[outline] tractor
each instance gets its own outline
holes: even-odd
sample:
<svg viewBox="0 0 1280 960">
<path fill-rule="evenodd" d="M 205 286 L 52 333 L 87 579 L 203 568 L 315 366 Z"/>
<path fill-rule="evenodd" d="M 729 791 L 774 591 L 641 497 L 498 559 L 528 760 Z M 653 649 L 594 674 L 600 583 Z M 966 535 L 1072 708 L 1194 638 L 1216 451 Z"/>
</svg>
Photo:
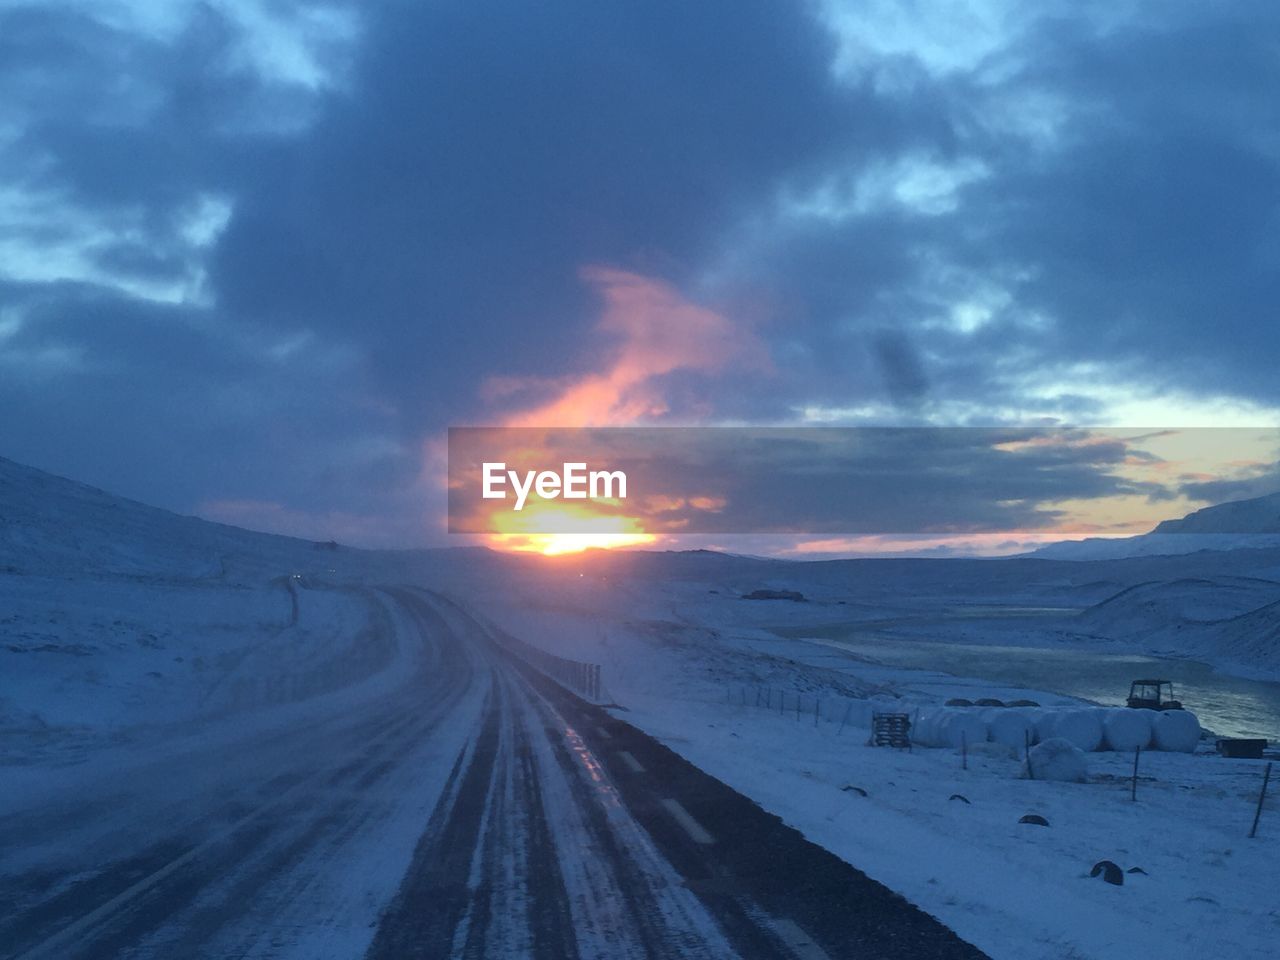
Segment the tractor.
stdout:
<svg viewBox="0 0 1280 960">
<path fill-rule="evenodd" d="M 1161 711 L 1183 709 L 1181 702 L 1173 698 L 1173 689 L 1171 681 L 1162 679 L 1140 679 L 1132 682 L 1126 705 L 1131 708 L 1150 709 Z"/>
</svg>

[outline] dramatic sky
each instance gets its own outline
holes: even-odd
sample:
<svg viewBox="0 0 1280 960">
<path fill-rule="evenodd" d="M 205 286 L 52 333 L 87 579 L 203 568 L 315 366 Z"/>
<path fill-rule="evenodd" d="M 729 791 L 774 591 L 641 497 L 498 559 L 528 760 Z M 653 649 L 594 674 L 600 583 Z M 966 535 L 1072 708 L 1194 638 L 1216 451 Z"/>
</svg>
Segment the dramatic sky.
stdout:
<svg viewBox="0 0 1280 960">
<path fill-rule="evenodd" d="M 449 425 L 805 424 L 1081 424 L 1152 428 L 1280 424 L 1280 7 L 1271 4 L 1087 3 L 673 0 L 297 3 L 290 0 L 0 1 L 0 454 L 155 504 L 249 526 L 373 545 L 443 542 L 443 432 Z M 1187 467 L 1149 499 L 1163 516 L 1215 499 L 1277 489 L 1272 456 L 1240 456 L 1221 477 Z"/>
</svg>

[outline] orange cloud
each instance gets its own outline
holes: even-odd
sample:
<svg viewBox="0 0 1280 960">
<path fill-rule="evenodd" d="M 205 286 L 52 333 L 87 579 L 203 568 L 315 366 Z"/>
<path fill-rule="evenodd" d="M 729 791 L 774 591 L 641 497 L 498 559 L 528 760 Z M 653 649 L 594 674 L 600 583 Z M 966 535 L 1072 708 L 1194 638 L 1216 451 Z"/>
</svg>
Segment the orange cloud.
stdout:
<svg viewBox="0 0 1280 960">
<path fill-rule="evenodd" d="M 582 269 L 582 278 L 601 294 L 605 309 L 595 331 L 614 342 L 601 371 L 553 382 L 494 377 L 485 383 L 484 396 L 495 400 L 511 396 L 530 386 L 552 387 L 555 397 L 534 407 L 509 414 L 503 421 L 508 426 L 571 427 L 627 425 L 660 417 L 670 411 L 660 378 L 678 371 L 698 371 L 714 374 L 729 368 L 767 372 L 773 370 L 766 349 L 760 340 L 716 311 L 690 302 L 666 282 L 620 270 L 597 266 Z"/>
<path fill-rule="evenodd" d="M 716 310 L 690 302 L 667 282 L 618 269 L 592 265 L 581 270 L 581 278 L 599 294 L 604 306 L 594 332 L 604 346 L 597 370 L 586 374 L 556 378 L 491 377 L 481 386 L 481 399 L 510 411 L 499 419 L 502 426 L 545 428 L 623 426 L 651 421 L 670 413 L 664 378 L 679 371 L 715 375 L 730 369 L 768 373 L 773 371 L 766 348 L 754 334 Z M 640 518 L 584 506 L 571 509 L 561 503 L 542 512 L 527 510 L 519 517 L 495 512 L 487 542 L 500 549 L 563 553 L 594 547 L 622 547 L 656 543 L 657 539 Z M 710 494 L 678 503 L 709 511 L 724 509 L 724 499 Z M 526 451 L 512 451 L 509 460 L 530 454 Z M 531 393 L 540 399 L 519 407 Z M 545 533 L 548 520 L 560 533 Z"/>
</svg>

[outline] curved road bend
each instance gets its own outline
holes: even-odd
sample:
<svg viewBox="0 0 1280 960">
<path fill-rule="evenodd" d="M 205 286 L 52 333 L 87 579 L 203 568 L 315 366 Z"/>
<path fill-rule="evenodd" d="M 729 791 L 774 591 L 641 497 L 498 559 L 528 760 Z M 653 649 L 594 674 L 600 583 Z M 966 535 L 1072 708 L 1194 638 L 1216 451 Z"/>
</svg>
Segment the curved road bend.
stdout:
<svg viewBox="0 0 1280 960">
<path fill-rule="evenodd" d="M 443 597 L 402 589 L 387 592 L 413 635 L 400 689 L 335 715 L 201 754 L 182 757 L 43 809 L 0 816 L 0 958 L 274 958 L 404 960 L 419 958 L 867 958 L 970 960 L 984 956 L 933 919 L 623 721 L 582 701 L 495 648 L 478 625 Z"/>
</svg>

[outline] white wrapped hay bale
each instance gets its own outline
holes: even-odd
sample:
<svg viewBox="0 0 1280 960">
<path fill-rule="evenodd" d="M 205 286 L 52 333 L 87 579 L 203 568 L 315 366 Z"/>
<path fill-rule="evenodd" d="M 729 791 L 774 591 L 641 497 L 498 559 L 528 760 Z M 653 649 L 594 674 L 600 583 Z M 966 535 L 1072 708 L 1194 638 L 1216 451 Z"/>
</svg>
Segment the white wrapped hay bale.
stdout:
<svg viewBox="0 0 1280 960">
<path fill-rule="evenodd" d="M 1029 751 L 1027 762 L 1029 770 L 1024 767 L 1024 774 L 1033 779 L 1072 782 L 1082 782 L 1087 778 L 1088 770 L 1084 751 L 1067 739 L 1054 737 L 1038 744 Z"/>
<path fill-rule="evenodd" d="M 922 746 L 932 747 L 937 745 L 938 713 L 938 709 L 922 709 L 918 717 L 913 724 L 912 733 L 913 742 Z"/>
<path fill-rule="evenodd" d="M 922 713 L 920 722 L 923 728 L 918 742 L 930 747 L 940 747 L 948 745 L 944 733 L 945 724 L 951 715 L 955 712 L 947 708 L 936 708 Z"/>
<path fill-rule="evenodd" d="M 1159 750 L 1178 752 L 1193 752 L 1201 736 L 1201 727 L 1195 714 L 1186 710 L 1168 710 L 1157 713 L 1154 722 L 1154 744 Z"/>
<path fill-rule="evenodd" d="M 971 711 L 957 709 L 944 719 L 941 728 L 941 738 L 944 745 L 958 749 L 965 745 L 971 745 L 984 742 L 988 739 L 988 727 L 982 717 Z"/>
<path fill-rule="evenodd" d="M 857 727 L 870 729 L 872 722 L 872 716 L 878 710 L 882 712 L 890 712 L 886 706 L 871 700 L 854 700 L 849 708 L 848 723 Z"/>
<path fill-rule="evenodd" d="M 1052 727 L 1052 735 L 1049 739 L 1064 739 L 1083 751 L 1088 752 L 1098 750 L 1103 741 L 1102 711 L 1096 708 L 1085 708 L 1059 711 Z"/>
<path fill-rule="evenodd" d="M 931 746 L 940 748 L 948 745 L 946 729 L 955 711 L 947 710 L 942 710 L 935 715 L 931 732 Z"/>
<path fill-rule="evenodd" d="M 1061 711 L 1050 708 L 1044 708 L 1035 711 L 1033 720 L 1035 728 L 1037 740 L 1042 741 L 1050 739 L 1055 736 L 1054 730 Z"/>
<path fill-rule="evenodd" d="M 993 716 L 989 724 L 989 736 L 992 741 L 1019 750 L 1025 746 L 1028 736 L 1033 744 L 1037 739 L 1034 718 L 1028 711 L 1016 708 L 1008 708 Z"/>
<path fill-rule="evenodd" d="M 1146 749 L 1152 744 L 1153 730 L 1153 721 L 1157 715 L 1156 711 L 1146 709 L 1117 708 L 1105 711 L 1103 722 L 1105 741 L 1109 749 L 1116 751 L 1131 752 L 1138 748 Z"/>
</svg>

